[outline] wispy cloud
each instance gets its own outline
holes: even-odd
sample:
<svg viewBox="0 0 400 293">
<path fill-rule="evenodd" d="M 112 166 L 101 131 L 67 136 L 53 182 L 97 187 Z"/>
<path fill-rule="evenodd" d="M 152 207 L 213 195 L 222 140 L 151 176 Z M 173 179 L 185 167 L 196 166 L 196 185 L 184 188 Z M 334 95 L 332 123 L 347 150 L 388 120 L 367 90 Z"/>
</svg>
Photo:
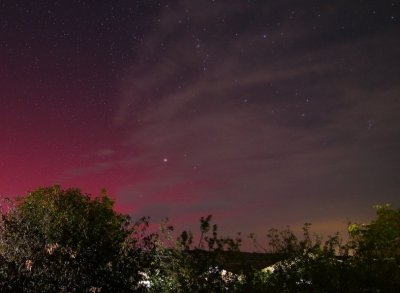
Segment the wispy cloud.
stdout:
<svg viewBox="0 0 400 293">
<path fill-rule="evenodd" d="M 380 139 L 389 140 L 400 127 L 392 122 L 398 119 L 391 107 L 397 108 L 400 104 L 394 97 L 399 87 L 394 83 L 386 84 L 384 89 L 371 90 L 365 86 L 371 78 L 383 79 L 371 69 L 383 62 L 387 63 L 393 54 L 393 49 L 385 48 L 387 55 L 381 54 L 366 64 L 358 52 L 367 46 L 373 53 L 381 50 L 378 40 L 391 42 L 392 37 L 367 34 L 358 39 L 340 38 L 329 46 L 308 45 L 318 41 L 318 34 L 308 28 L 309 20 L 304 15 L 302 30 L 292 24 L 290 17 L 279 19 L 263 31 L 232 26 L 238 18 L 250 17 L 255 11 L 242 11 L 242 5 L 234 5 L 229 12 L 197 13 L 191 20 L 191 30 L 185 28 L 185 6 L 182 1 L 174 11 L 166 9 L 159 17 L 159 28 L 154 33 L 150 32 L 143 44 L 150 50 L 141 50 L 122 84 L 118 111 L 115 117 L 116 124 L 129 130 L 129 144 L 143 146 L 146 150 L 137 160 L 152 166 L 155 180 L 144 181 L 123 189 L 120 195 L 125 203 L 140 206 L 140 212 L 161 216 L 176 215 L 184 216 L 194 212 L 220 212 L 225 209 L 245 213 L 271 222 L 284 221 L 277 213 L 267 216 L 269 207 L 291 210 L 292 219 L 299 220 L 323 207 L 327 215 L 336 213 L 339 206 L 348 215 L 364 194 L 366 208 L 380 198 L 373 195 L 377 187 L 387 183 L 387 175 L 377 175 L 373 183 L 366 181 L 375 171 L 368 164 L 379 165 L 379 161 L 387 163 L 394 154 L 376 155 L 371 145 Z M 219 26 L 211 41 L 206 32 L 218 15 L 226 18 L 226 25 Z M 382 172 L 388 174 L 394 170 L 388 163 Z M 386 133 L 386 128 L 392 128 L 391 134 Z M 385 118 L 379 113 L 391 113 Z M 198 185 L 199 181 L 213 184 Z"/>
<path fill-rule="evenodd" d="M 398 167 L 391 162 L 400 160 L 396 151 L 400 130 L 397 73 L 395 48 L 400 44 L 391 32 L 360 29 L 357 37 L 336 30 L 340 12 L 332 12 L 328 6 L 320 8 L 318 13 L 295 4 L 293 10 L 288 10 L 275 3 L 257 6 L 236 2 L 227 11 L 225 5 L 204 6 L 193 2 L 176 1 L 173 6 L 161 9 L 160 13 L 148 18 L 151 29 L 144 32 L 143 40 L 132 49 L 133 59 L 122 80 L 114 118 L 115 127 L 123 130 L 126 135 L 123 144 L 132 149 L 112 162 L 108 162 L 115 154 L 114 150 L 104 149 L 97 151 L 98 159 L 92 166 L 72 171 L 76 175 L 100 172 L 116 167 L 134 173 L 146 169 L 146 178 L 117 187 L 116 192 L 122 204 L 138 213 L 161 217 L 168 216 L 186 219 L 190 216 L 209 213 L 222 214 L 228 210 L 224 224 L 231 229 L 256 221 L 275 223 L 304 221 L 311 214 L 315 220 L 328 222 L 340 212 L 345 218 L 363 200 L 363 212 L 378 201 L 391 201 L 394 195 L 389 192 L 394 185 Z M 324 30 L 314 26 L 319 13 L 323 13 L 328 20 L 318 22 Z M 241 215 L 252 215 L 247 222 Z M 333 35 L 326 39 L 323 33 Z"/>
</svg>

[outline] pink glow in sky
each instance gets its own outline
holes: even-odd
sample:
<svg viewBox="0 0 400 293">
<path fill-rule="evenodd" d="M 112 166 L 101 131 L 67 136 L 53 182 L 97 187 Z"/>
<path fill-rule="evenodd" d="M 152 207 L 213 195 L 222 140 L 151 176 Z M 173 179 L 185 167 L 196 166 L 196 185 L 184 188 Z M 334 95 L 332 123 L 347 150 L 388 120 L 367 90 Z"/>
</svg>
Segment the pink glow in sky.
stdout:
<svg viewBox="0 0 400 293">
<path fill-rule="evenodd" d="M 400 177 L 400 93 L 399 24 L 398 4 L 378 1 L 340 1 L 332 5 L 319 0 L 306 4 L 295 1 L 136 1 L 65 1 L 33 3 L 18 1 L 1 1 L 0 9 L 0 194 L 4 196 L 21 195 L 40 186 L 61 184 L 63 188 L 75 186 L 95 196 L 104 186 L 116 200 L 118 210 L 136 217 L 151 216 L 156 222 L 167 216 L 181 228 L 194 227 L 200 216 L 213 214 L 223 233 L 232 235 L 238 231 L 264 235 L 268 228 L 312 222 L 318 232 L 326 233 L 344 229 L 348 220 L 363 221 L 373 216 L 372 205 L 380 203 L 399 205 Z"/>
</svg>

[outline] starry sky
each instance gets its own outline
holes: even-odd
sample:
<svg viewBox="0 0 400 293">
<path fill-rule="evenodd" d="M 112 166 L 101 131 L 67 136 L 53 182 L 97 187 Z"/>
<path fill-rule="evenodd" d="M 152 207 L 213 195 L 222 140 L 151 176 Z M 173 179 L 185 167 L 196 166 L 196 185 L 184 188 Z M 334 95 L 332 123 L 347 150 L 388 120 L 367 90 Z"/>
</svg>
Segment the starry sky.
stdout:
<svg viewBox="0 0 400 293">
<path fill-rule="evenodd" d="M 363 221 L 374 216 L 372 205 L 382 203 L 400 205 L 400 1 L 319 1 L 207 0 L 153 1 L 149 0 L 93 1 L 34 1 L 0 0 L 0 195 L 5 196 L 21 195 L 40 186 L 60 184 L 65 188 L 73 186 L 96 195 L 104 186 L 116 200 L 117 210 L 134 216 L 150 216 L 156 221 L 168 216 L 179 228 L 193 228 L 202 215 L 213 214 L 223 233 L 254 232 L 262 236 L 271 227 L 298 226 L 305 222 L 312 222 L 316 232 L 329 233 L 343 229 L 348 220 Z"/>
</svg>

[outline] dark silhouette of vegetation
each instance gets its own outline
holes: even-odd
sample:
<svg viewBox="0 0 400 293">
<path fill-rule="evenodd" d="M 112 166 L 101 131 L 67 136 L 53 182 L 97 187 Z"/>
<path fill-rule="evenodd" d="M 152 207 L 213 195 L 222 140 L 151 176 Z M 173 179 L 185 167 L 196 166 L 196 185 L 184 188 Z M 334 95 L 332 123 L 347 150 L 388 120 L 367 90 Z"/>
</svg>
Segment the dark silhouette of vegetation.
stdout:
<svg viewBox="0 0 400 293">
<path fill-rule="evenodd" d="M 310 233 L 311 224 L 307 223 L 303 226 L 303 235 L 299 238 L 288 228 L 282 230 L 270 229 L 267 234 L 268 247 L 264 250 L 272 255 L 273 264 L 261 270 L 248 261 L 240 251 L 242 241 L 240 233 L 234 238 L 219 236 L 217 225 L 212 223 L 212 215 L 200 219 L 200 232 L 197 239 L 191 231 L 183 231 L 175 240 L 173 227 L 166 222 L 162 223 L 159 232 L 149 232 L 149 218 L 133 221 L 127 216 L 113 211 L 113 200 L 103 191 L 100 196 L 93 198 L 77 189 L 62 190 L 58 185 L 47 188 L 40 188 L 17 200 L 1 207 L 0 236 L 0 292 L 397 292 L 400 287 L 400 211 L 387 205 L 376 206 L 377 218 L 368 224 L 349 224 L 349 239 L 346 243 L 336 234 L 324 240 Z M 251 239 L 259 246 L 252 234 Z"/>
<path fill-rule="evenodd" d="M 147 239 L 142 235 L 140 229 L 143 225 L 143 221 L 131 225 L 129 217 L 116 213 L 113 209 L 113 202 L 104 192 L 98 197 L 93 199 L 76 189 L 61 190 L 59 186 L 48 188 L 40 188 L 23 198 L 17 200 L 16 207 L 7 212 L 2 214 L 0 230 L 0 255 L 1 259 L 0 276 L 0 286 L 2 292 L 77 292 L 96 291 L 99 287 L 105 292 L 130 292 L 135 289 L 140 278 L 138 271 L 145 262 L 145 257 L 140 251 L 151 244 L 153 239 Z"/>
</svg>

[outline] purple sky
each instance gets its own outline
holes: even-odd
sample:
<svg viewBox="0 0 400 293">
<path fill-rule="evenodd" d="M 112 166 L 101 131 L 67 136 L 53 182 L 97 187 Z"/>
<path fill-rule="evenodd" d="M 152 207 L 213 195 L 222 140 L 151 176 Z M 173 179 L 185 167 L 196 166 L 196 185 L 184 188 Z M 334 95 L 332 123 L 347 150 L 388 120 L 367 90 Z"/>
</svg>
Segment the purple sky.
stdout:
<svg viewBox="0 0 400 293">
<path fill-rule="evenodd" d="M 262 240 L 269 227 L 297 226 L 312 221 L 315 232 L 326 233 L 343 230 L 348 220 L 363 221 L 373 217 L 372 205 L 382 203 L 400 204 L 400 9 L 397 1 L 308 1 L 43 1 L 0 1 L 0 194 L 8 196 L 23 194 L 40 186 L 60 184 L 65 188 L 75 186 L 95 195 L 104 186 L 116 200 L 118 210 L 136 217 L 147 215 L 157 221 L 167 216 L 181 228 L 194 228 L 201 215 L 213 214 L 223 234 L 256 232 Z"/>
</svg>

